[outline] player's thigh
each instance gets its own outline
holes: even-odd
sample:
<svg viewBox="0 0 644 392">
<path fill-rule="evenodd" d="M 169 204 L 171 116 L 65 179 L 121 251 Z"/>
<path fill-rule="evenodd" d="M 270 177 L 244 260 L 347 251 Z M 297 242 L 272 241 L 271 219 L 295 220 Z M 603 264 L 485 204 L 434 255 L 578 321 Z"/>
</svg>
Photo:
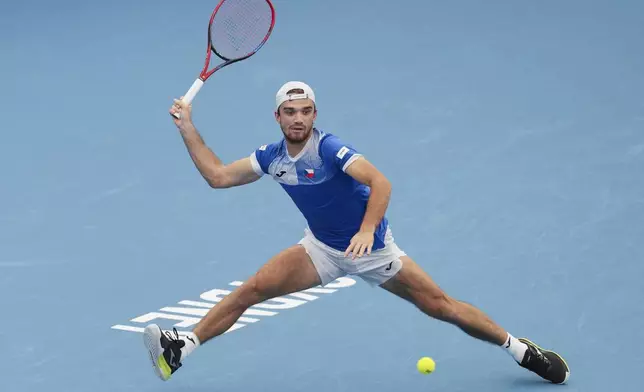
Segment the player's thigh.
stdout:
<svg viewBox="0 0 644 392">
<path fill-rule="evenodd" d="M 261 267 L 251 279 L 250 282 L 253 286 L 254 290 L 263 297 L 269 298 L 284 295 L 314 287 L 320 284 L 320 278 L 317 271 L 305 249 L 300 245 L 295 245 L 280 252 L 273 257 Z"/>
<path fill-rule="evenodd" d="M 408 256 L 400 256 L 403 265 L 396 275 L 381 285 L 382 288 L 422 308 L 434 305 L 438 305 L 438 302 L 447 298 L 447 296 L 443 291 L 425 271 Z"/>
</svg>

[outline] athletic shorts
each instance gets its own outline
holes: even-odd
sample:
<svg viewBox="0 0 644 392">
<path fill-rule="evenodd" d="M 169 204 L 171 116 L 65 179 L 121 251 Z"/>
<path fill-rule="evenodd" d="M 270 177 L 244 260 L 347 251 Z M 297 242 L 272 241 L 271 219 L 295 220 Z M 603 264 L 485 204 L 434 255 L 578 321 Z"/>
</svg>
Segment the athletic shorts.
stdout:
<svg viewBox="0 0 644 392">
<path fill-rule="evenodd" d="M 351 255 L 345 258 L 344 252 L 332 248 L 315 238 L 311 231 L 307 227 L 304 237 L 298 242 L 304 247 L 311 259 L 320 277 L 322 286 L 346 275 L 353 275 L 359 277 L 372 286 L 376 286 L 385 282 L 395 275 L 403 266 L 400 257 L 406 255 L 395 243 L 390 229 L 388 227 L 385 238 L 385 247 L 374 251 L 369 255 L 365 253 L 362 257 L 352 260 Z"/>
</svg>

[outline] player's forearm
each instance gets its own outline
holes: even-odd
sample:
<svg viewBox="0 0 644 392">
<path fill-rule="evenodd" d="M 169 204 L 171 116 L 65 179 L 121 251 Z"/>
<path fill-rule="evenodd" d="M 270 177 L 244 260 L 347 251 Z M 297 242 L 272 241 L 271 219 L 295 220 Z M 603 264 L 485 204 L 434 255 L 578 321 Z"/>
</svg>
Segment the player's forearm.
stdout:
<svg viewBox="0 0 644 392">
<path fill-rule="evenodd" d="M 368 201 L 366 210 L 360 230 L 363 231 L 374 231 L 383 218 L 389 203 L 391 192 L 391 183 L 384 177 L 376 179 L 370 184 L 371 193 Z"/>
<path fill-rule="evenodd" d="M 220 178 L 220 170 L 224 167 L 223 163 L 205 143 L 199 133 L 193 125 L 184 129 L 179 130 L 189 153 L 196 167 L 202 176 L 208 183 L 212 187 L 216 187 Z"/>
</svg>

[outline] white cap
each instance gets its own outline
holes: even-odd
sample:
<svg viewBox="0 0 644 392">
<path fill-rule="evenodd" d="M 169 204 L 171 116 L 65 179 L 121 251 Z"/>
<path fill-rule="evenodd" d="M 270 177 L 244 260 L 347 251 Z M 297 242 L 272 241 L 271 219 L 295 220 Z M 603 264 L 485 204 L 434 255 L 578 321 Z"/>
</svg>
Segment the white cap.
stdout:
<svg viewBox="0 0 644 392">
<path fill-rule="evenodd" d="M 276 111 L 282 103 L 286 101 L 300 99 L 305 99 L 310 98 L 315 104 L 315 95 L 313 91 L 310 86 L 303 82 L 297 81 L 289 81 L 282 86 L 278 91 L 276 95 Z M 287 92 L 294 89 L 300 89 L 305 92 L 302 94 L 287 94 Z"/>
</svg>

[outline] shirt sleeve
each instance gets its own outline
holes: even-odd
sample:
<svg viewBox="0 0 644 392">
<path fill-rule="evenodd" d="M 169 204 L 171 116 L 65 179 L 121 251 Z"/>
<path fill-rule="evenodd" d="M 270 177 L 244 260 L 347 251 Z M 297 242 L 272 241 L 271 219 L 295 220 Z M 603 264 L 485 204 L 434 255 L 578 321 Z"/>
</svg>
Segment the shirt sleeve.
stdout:
<svg viewBox="0 0 644 392">
<path fill-rule="evenodd" d="M 261 176 L 268 173 L 269 166 L 276 156 L 278 151 L 277 150 L 277 145 L 273 144 L 268 145 L 263 145 L 258 148 L 250 154 L 250 158 L 253 169 L 257 175 Z"/>
<path fill-rule="evenodd" d="M 355 150 L 351 145 L 344 143 L 337 137 L 333 135 L 329 135 L 324 138 L 322 142 L 320 155 L 322 156 L 325 161 L 332 161 L 335 166 L 346 172 L 347 168 L 357 159 L 363 155 Z"/>
</svg>

